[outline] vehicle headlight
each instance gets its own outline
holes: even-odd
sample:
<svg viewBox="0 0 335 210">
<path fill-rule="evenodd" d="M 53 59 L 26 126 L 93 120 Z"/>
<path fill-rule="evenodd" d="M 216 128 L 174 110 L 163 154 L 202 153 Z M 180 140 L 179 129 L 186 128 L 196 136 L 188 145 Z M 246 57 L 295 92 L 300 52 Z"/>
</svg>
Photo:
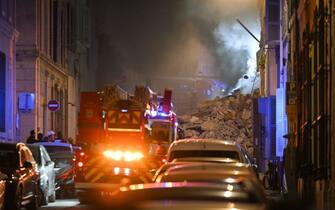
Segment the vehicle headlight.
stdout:
<svg viewBox="0 0 335 210">
<path fill-rule="evenodd" d="M 140 152 L 122 151 L 117 151 L 107 150 L 103 152 L 103 155 L 107 158 L 112 159 L 116 161 L 124 161 L 129 162 L 139 160 L 143 158 L 143 154 Z"/>
</svg>

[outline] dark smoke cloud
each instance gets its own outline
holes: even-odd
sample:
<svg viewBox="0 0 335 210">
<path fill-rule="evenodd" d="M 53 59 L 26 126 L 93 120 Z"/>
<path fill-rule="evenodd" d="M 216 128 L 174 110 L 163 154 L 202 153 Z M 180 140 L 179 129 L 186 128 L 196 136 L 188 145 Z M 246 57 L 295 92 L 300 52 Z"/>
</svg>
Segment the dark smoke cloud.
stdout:
<svg viewBox="0 0 335 210">
<path fill-rule="evenodd" d="M 99 56 L 98 85 L 116 82 L 127 88 L 135 84 L 144 83 L 151 80 L 156 76 L 190 77 L 199 74 L 199 65 L 203 64 L 207 67 L 204 73 L 216 77 L 231 87 L 235 85 L 238 80 L 248 69 L 247 61 L 250 53 L 246 48 L 236 49 L 226 47 L 225 39 L 218 39 L 215 33 L 220 25 L 225 24 L 229 27 L 235 24 L 235 19 L 239 18 L 249 26 L 253 28 L 257 27 L 257 5 L 256 0 L 153 0 L 135 1 L 131 0 L 91 0 L 94 11 L 99 42 Z"/>
</svg>

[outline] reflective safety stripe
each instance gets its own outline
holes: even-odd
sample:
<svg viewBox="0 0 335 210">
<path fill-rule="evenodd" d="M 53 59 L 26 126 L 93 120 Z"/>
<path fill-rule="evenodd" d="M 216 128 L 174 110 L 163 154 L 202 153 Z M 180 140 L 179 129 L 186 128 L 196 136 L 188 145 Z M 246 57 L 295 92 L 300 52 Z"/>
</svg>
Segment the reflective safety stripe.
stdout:
<svg viewBox="0 0 335 210">
<path fill-rule="evenodd" d="M 153 176 L 149 170 L 152 169 L 156 169 L 160 167 L 160 162 L 156 161 L 141 161 L 134 163 L 125 164 L 123 163 L 118 166 L 117 161 L 111 161 L 105 158 L 101 155 L 97 154 L 93 155 L 92 156 L 86 160 L 86 163 L 84 163 L 82 174 L 84 182 L 95 183 L 107 182 L 108 179 L 114 180 L 112 177 L 120 175 L 124 176 L 123 175 L 131 177 L 136 177 L 144 182 L 150 182 Z M 118 170 L 114 170 L 118 168 Z"/>
<path fill-rule="evenodd" d="M 128 132 L 140 132 L 143 130 L 141 129 L 128 129 L 124 128 L 126 129 L 122 128 L 108 128 L 108 131 L 113 131 Z"/>
<path fill-rule="evenodd" d="M 101 158 L 100 159 L 98 158 L 92 158 L 84 165 L 90 166 L 91 165 L 95 165 L 95 164 L 100 162 Z"/>
<path fill-rule="evenodd" d="M 94 175 L 94 173 L 98 172 L 98 169 L 96 168 L 94 168 L 90 170 L 89 171 L 88 173 L 84 175 L 85 179 L 88 180 Z"/>
<path fill-rule="evenodd" d="M 93 181 L 93 183 L 97 181 L 104 176 L 104 173 L 101 172 L 97 174 L 91 181 L 92 183 Z"/>
</svg>

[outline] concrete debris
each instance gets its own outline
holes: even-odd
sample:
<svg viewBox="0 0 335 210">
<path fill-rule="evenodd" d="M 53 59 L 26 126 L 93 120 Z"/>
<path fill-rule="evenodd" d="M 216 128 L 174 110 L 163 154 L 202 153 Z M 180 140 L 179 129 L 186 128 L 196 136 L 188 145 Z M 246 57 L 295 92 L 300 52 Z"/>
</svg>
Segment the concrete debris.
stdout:
<svg viewBox="0 0 335 210">
<path fill-rule="evenodd" d="M 245 147 L 248 152 L 253 156 L 253 146 L 252 139 L 253 141 L 252 124 L 252 96 L 248 95 L 237 94 L 235 95 L 229 96 L 201 103 L 196 110 L 191 114 L 179 116 L 179 122 L 180 126 L 184 132 L 184 138 L 206 138 L 228 140 L 233 140 Z"/>
</svg>

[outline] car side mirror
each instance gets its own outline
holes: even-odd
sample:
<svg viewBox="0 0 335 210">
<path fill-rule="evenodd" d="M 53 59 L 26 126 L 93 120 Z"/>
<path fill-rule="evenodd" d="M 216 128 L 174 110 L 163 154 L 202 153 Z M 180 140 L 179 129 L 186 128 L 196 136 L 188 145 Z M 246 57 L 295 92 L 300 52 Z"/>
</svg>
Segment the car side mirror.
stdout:
<svg viewBox="0 0 335 210">
<path fill-rule="evenodd" d="M 33 168 L 33 166 L 31 162 L 25 161 L 23 165 L 23 167 L 28 168 Z"/>
</svg>

